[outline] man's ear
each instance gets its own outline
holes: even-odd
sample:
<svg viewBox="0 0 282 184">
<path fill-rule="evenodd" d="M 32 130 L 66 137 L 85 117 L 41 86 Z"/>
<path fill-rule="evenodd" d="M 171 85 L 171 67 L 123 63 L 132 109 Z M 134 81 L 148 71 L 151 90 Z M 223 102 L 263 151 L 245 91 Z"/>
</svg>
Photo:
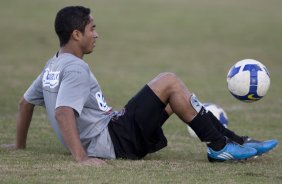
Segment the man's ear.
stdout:
<svg viewBox="0 0 282 184">
<path fill-rule="evenodd" d="M 74 30 L 71 35 L 71 36 L 75 41 L 79 41 L 81 39 L 82 35 L 82 33 L 78 30 Z"/>
</svg>

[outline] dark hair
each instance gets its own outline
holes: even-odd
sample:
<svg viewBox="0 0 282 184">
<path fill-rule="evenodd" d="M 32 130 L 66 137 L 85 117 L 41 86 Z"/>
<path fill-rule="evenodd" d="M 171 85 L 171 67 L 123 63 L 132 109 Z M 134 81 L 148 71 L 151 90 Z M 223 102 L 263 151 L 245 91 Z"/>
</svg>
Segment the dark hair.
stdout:
<svg viewBox="0 0 282 184">
<path fill-rule="evenodd" d="M 84 33 L 85 27 L 90 21 L 90 17 L 89 16 L 91 12 L 90 8 L 86 8 L 81 6 L 69 6 L 60 10 L 57 14 L 55 20 L 55 30 L 57 35 L 58 35 L 60 43 L 60 46 L 64 46 L 69 40 L 71 35 L 74 30 L 78 30 L 83 33 Z"/>
</svg>

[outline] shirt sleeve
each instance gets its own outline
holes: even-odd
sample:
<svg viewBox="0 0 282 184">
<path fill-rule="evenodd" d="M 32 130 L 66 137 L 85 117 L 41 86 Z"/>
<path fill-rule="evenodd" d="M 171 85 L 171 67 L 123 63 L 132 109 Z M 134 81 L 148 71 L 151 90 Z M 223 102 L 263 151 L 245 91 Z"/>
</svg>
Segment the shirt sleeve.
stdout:
<svg viewBox="0 0 282 184">
<path fill-rule="evenodd" d="M 44 106 L 45 103 L 44 102 L 43 92 L 42 85 L 42 74 L 40 74 L 33 82 L 25 93 L 24 95 L 24 99 L 30 103 L 36 105 Z"/>
<path fill-rule="evenodd" d="M 63 106 L 71 107 L 72 108 L 80 115 L 84 105 L 90 93 L 90 83 L 89 85 L 90 78 L 90 74 L 89 70 L 86 69 L 79 65 L 70 65 L 63 70 L 62 78 L 60 86 L 58 93 L 56 104 L 56 108 Z"/>
</svg>

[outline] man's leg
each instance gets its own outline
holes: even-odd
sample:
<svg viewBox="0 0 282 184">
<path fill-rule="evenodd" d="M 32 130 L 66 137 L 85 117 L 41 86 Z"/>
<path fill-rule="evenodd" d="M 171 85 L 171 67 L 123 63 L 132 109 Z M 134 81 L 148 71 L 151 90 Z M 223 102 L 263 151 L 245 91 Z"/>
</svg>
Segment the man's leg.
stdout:
<svg viewBox="0 0 282 184">
<path fill-rule="evenodd" d="M 214 142 L 216 145 L 211 145 L 217 149 L 222 149 L 225 145 L 225 139 L 223 135 L 218 131 L 216 129 L 213 125 L 211 120 L 205 115 L 199 115 L 192 105 L 190 101 L 192 95 L 187 88 L 179 78 L 175 75 L 171 73 L 162 73 L 148 83 L 149 86 L 153 91 L 160 99 L 164 103 L 169 105 L 166 109 L 170 113 L 174 112 L 183 122 L 190 125 L 199 137 L 201 141 L 206 142 Z"/>
<path fill-rule="evenodd" d="M 207 140 L 212 140 L 211 138 L 202 138 L 207 136 L 212 133 L 214 135 L 218 133 L 241 145 L 257 149 L 257 155 L 260 155 L 269 151 L 276 147 L 278 141 L 274 139 L 265 141 L 259 141 L 249 138 L 245 136 L 240 136 L 236 134 L 232 131 L 224 127 L 214 115 L 210 112 L 203 113 L 204 116 L 200 116 L 197 111 L 193 108 L 189 100 L 191 98 L 191 94 L 180 79 L 177 78 L 174 74 L 170 73 L 163 73 L 158 76 L 149 83 L 149 85 L 151 88 L 164 103 L 167 103 L 165 110 L 169 116 L 174 112 L 186 123 L 191 127 L 202 141 L 207 142 Z M 222 139 L 213 139 L 214 141 L 210 144 L 208 146 L 218 151 L 222 146 Z M 185 110 L 189 111 L 192 110 L 193 112 L 188 113 L 188 116 L 182 116 L 182 113 L 186 113 Z M 197 129 L 202 127 L 205 126 L 210 130 L 203 129 L 199 131 Z M 176 108 L 170 106 L 172 105 L 176 105 Z M 193 115 L 196 111 L 197 116 Z M 182 109 L 182 112 L 177 110 Z M 212 123 L 206 123 L 210 121 Z M 212 130 L 216 128 L 216 131 Z M 205 133 L 202 136 L 201 133 Z M 173 97 L 170 95 L 175 95 Z M 194 119 L 191 121 L 190 119 Z"/>
<path fill-rule="evenodd" d="M 195 132 L 202 142 L 208 142 L 208 157 L 210 161 L 222 161 L 230 159 L 243 159 L 248 158 L 256 154 L 256 150 L 252 148 L 247 148 L 241 147 L 236 144 L 230 142 L 226 142 L 224 135 L 217 130 L 205 109 L 201 107 L 200 103 L 194 95 L 192 95 L 184 84 L 175 74 L 171 73 L 162 73 L 148 83 L 148 85 L 164 104 L 170 105 L 166 107 L 166 111 L 169 115 L 174 112 L 180 119 L 191 127 Z"/>
<path fill-rule="evenodd" d="M 191 94 L 180 79 L 177 78 L 177 76 L 171 73 L 162 73 L 148 83 L 148 85 L 160 99 L 162 102 L 169 105 L 166 109 L 168 113 L 172 113 L 172 112 L 176 113 L 179 117 L 181 119 L 185 122 L 190 122 L 197 114 L 197 112 L 193 108 L 190 103 L 190 100 Z"/>
</svg>

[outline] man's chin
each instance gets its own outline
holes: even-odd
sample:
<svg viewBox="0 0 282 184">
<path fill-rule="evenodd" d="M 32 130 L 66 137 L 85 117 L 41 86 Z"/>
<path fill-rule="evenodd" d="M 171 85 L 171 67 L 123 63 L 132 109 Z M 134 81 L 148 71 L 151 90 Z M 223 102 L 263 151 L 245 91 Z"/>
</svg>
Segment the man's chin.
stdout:
<svg viewBox="0 0 282 184">
<path fill-rule="evenodd" d="M 87 51 L 83 54 L 89 54 L 93 52 L 93 50 L 89 51 Z"/>
</svg>

